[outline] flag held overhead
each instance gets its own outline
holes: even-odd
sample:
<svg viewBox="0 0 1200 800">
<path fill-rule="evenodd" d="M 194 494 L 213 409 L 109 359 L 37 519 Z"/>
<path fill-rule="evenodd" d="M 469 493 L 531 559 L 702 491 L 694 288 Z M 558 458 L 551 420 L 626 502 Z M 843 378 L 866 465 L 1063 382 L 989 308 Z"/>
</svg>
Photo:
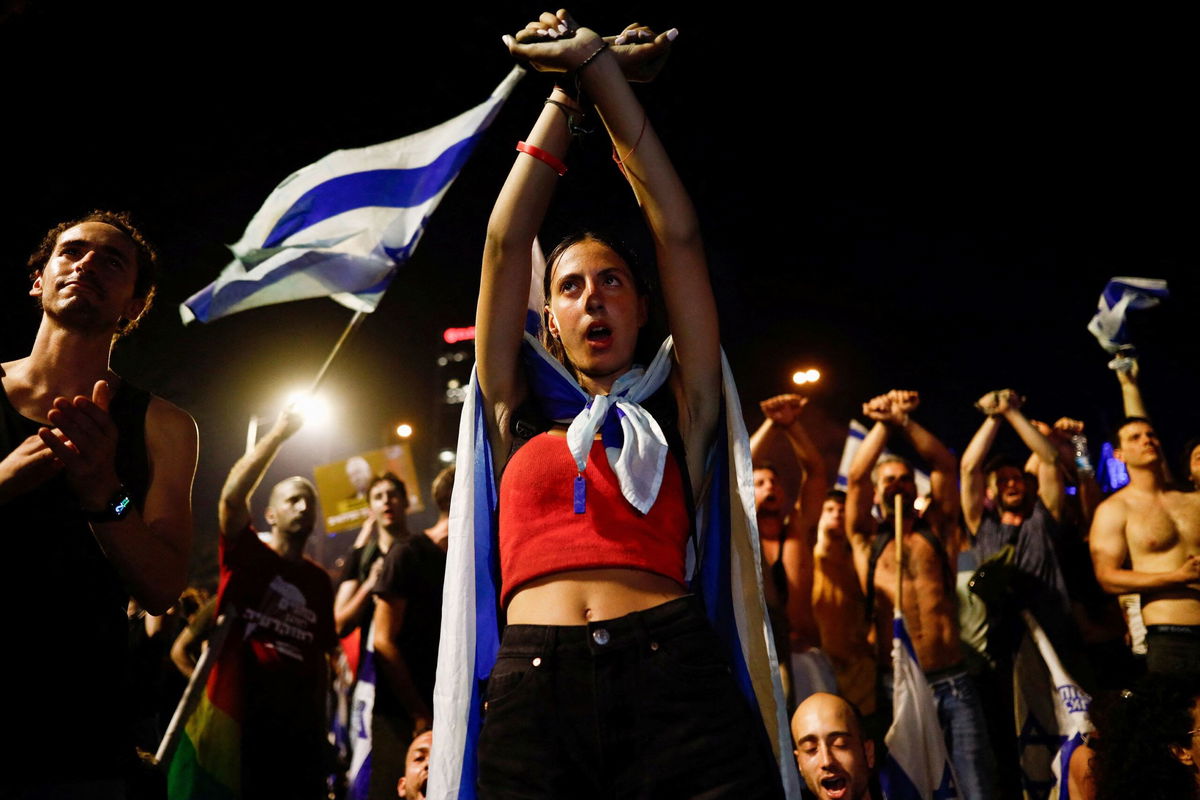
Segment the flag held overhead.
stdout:
<svg viewBox="0 0 1200 800">
<path fill-rule="evenodd" d="M 1110 353 L 1116 354 L 1121 346 L 1131 344 L 1126 328 L 1126 314 L 1128 310 L 1150 308 L 1169 296 L 1167 281 L 1160 279 L 1133 277 L 1114 277 L 1106 285 L 1099 299 L 1097 311 L 1088 325 L 1088 330 L 1095 336 L 1102 347 Z"/>
<path fill-rule="evenodd" d="M 275 188 L 248 225 L 241 239 L 230 248 L 235 256 L 214 282 L 187 300 L 180 309 L 184 322 L 211 320 L 254 307 L 317 297 L 329 297 L 355 311 L 373 312 L 397 269 L 414 251 L 428 219 L 524 71 L 516 66 L 485 102 L 434 128 L 395 140 L 362 148 L 336 151 L 290 175 Z"/>
</svg>

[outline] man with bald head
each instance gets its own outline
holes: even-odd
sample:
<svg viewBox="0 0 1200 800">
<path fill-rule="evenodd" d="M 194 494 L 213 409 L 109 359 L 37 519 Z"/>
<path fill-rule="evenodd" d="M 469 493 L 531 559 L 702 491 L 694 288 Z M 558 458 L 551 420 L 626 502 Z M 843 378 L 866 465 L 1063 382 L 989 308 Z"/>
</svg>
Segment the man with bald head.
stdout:
<svg viewBox="0 0 1200 800">
<path fill-rule="evenodd" d="M 864 737 L 858 712 L 849 702 L 836 695 L 825 693 L 814 693 L 798 706 L 792 718 L 791 726 L 799 770 L 810 792 L 820 800 L 863 800 L 870 797 L 870 778 L 874 763 L 874 743 Z"/>
<path fill-rule="evenodd" d="M 316 518 L 316 494 L 312 483 L 299 476 L 287 478 L 272 488 L 265 517 L 271 528 L 265 544 L 252 526 L 249 499 L 281 446 L 303 423 L 299 415 L 287 408 L 264 437 L 234 465 L 223 488 L 219 507 L 221 592 L 217 612 L 236 615 L 216 669 L 234 677 L 242 700 L 241 753 L 241 788 L 243 797 L 325 798 L 326 794 L 326 733 L 325 702 L 328 679 L 326 653 L 335 647 L 332 586 L 325 571 L 302 555 Z"/>
</svg>

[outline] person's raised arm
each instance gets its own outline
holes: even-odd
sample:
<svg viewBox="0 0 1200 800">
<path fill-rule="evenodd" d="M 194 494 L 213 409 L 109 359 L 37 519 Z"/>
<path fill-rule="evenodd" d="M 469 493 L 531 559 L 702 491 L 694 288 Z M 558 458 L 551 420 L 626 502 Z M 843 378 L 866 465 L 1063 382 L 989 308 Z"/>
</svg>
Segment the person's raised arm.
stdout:
<svg viewBox="0 0 1200 800">
<path fill-rule="evenodd" d="M 796 413 L 790 424 L 783 429 L 796 458 L 804 471 L 804 477 L 794 513 L 802 530 L 805 544 L 810 549 L 815 543 L 816 527 L 829 486 L 825 462 L 799 416 L 807 399 L 794 395 L 789 398 Z"/>
<path fill-rule="evenodd" d="M 151 614 L 164 614 L 185 588 L 192 536 L 191 491 L 197 460 L 197 429 L 190 415 L 160 398 L 152 398 L 146 412 L 145 431 L 149 478 L 144 504 L 140 511 L 135 507 L 118 516 L 110 513 L 89 523 L 98 543 L 131 595 Z M 91 397 L 56 398 L 47 418 L 54 428 L 40 428 L 38 435 L 62 466 L 84 512 L 102 515 L 123 489 L 115 465 L 118 430 L 108 411 L 112 393 L 108 381 L 97 381 Z"/>
<path fill-rule="evenodd" d="M 680 393 L 680 428 L 688 447 L 690 465 L 700 470 L 719 408 L 720 360 L 717 316 L 696 213 L 686 192 L 646 114 L 623 75 L 617 57 L 603 49 L 603 40 L 587 28 L 575 28 L 564 12 L 560 20 L 572 30 L 579 49 L 569 57 L 556 60 L 560 66 L 576 70 L 583 88 L 599 113 L 613 143 L 614 154 L 639 203 L 654 241 L 659 275 L 670 331 L 673 335 L 678 369 L 672 372 Z M 528 52 L 527 57 L 541 62 L 543 54 Z M 546 44 L 529 45 L 530 52 Z M 657 38 L 671 38 L 672 31 Z M 520 57 L 520 44 L 513 51 Z"/>
<path fill-rule="evenodd" d="M 524 386 L 519 367 L 519 352 L 524 330 L 532 266 L 532 249 L 553 195 L 571 139 L 570 120 L 583 118 L 575 101 L 556 87 L 542 108 L 534 126 L 522 144 L 489 218 L 483 257 L 480 290 L 476 315 L 477 366 L 479 383 L 496 452 L 505 452 L 509 417 L 524 398 Z M 565 49 L 550 42 L 550 30 L 555 41 L 560 39 L 559 24 L 543 17 L 543 21 L 532 23 L 514 37 L 503 37 L 514 55 L 536 45 L 558 51 Z M 576 65 L 584 57 L 577 54 Z"/>
<path fill-rule="evenodd" d="M 258 441 L 250 452 L 242 456 L 233 466 L 222 488 L 218 510 L 220 531 L 223 536 L 233 537 L 251 522 L 250 498 L 284 442 L 300 429 L 303 421 L 302 416 L 290 405 L 280 415 L 269 431 Z"/>
<path fill-rule="evenodd" d="M 983 465 L 1000 429 L 1000 422 L 998 418 L 1000 399 L 997 392 L 988 392 L 976 403 L 976 407 L 986 415 L 983 422 L 962 454 L 960 466 L 960 491 L 963 514 L 969 534 L 975 535 L 983 518 L 986 489 Z"/>
<path fill-rule="evenodd" d="M 1077 487 L 1077 495 L 1081 517 L 1080 524 L 1082 532 L 1086 533 L 1090 528 L 1095 511 L 1103 500 L 1102 492 L 1096 480 L 1094 470 L 1079 469 L 1075 463 L 1075 449 L 1070 437 L 1084 434 L 1085 426 L 1083 422 L 1069 417 L 1060 417 L 1049 431 L 1040 430 L 1058 444 L 1060 457 L 1060 466 L 1064 472 L 1066 479 L 1074 481 Z"/>
<path fill-rule="evenodd" d="M 1002 396 L 1000 413 L 1009 423 L 1025 445 L 1030 449 L 1037 459 L 1038 495 L 1055 520 L 1061 521 L 1065 499 L 1065 484 L 1059 465 L 1059 456 L 1058 449 L 1050 439 L 1044 435 L 1021 413 L 1020 408 L 1023 401 L 1017 393 L 1010 389 L 996 393 Z"/>
<path fill-rule="evenodd" d="M 685 408 L 681 408 L 681 421 L 687 419 L 687 430 L 700 435 L 696 437 L 707 443 L 719 409 L 720 362 L 718 322 L 698 220 L 690 199 L 648 117 L 614 63 L 603 60 L 603 53 L 597 63 L 583 73 L 583 82 L 609 132 L 616 155 L 640 205 L 654 240 L 660 281 L 670 330 L 674 339 Z"/>
<path fill-rule="evenodd" d="M 761 406 L 771 424 L 784 432 L 803 474 L 796 501 L 788 520 L 782 550 L 782 557 L 788 588 L 787 610 L 793 646 L 819 642 L 819 632 L 812 614 L 813 558 L 816 528 L 828 485 L 823 458 L 798 419 L 808 399 L 797 395 L 782 395 L 765 400 Z"/>
<path fill-rule="evenodd" d="M 1089 537 L 1089 543 L 1096 579 L 1103 589 L 1112 594 L 1124 594 L 1185 587 L 1197 588 L 1200 583 L 1200 556 L 1190 554 L 1179 567 L 1168 572 L 1152 573 L 1133 570 L 1125 567 L 1128 557 L 1128 546 L 1125 535 L 1127 509 L 1115 498 L 1111 498 L 1099 506 L 1094 517 Z"/>
<path fill-rule="evenodd" d="M 1136 356 L 1114 359 L 1115 365 L 1114 369 L 1122 392 L 1123 409 L 1125 417 L 1136 417 L 1149 418 L 1139 384 L 1140 365 Z"/>
<path fill-rule="evenodd" d="M 886 445 L 890 432 L 884 421 L 890 415 L 890 403 L 886 396 L 879 396 L 863 404 L 863 414 L 876 423 L 864 438 L 848 467 L 845 513 L 845 527 L 852 551 L 861 586 L 865 589 L 871 543 L 876 531 L 876 523 L 871 513 L 874 496 L 871 474 Z"/>
<path fill-rule="evenodd" d="M 926 461 L 930 468 L 930 480 L 933 508 L 936 512 L 934 528 L 938 530 L 949 552 L 954 552 L 953 542 L 947 541 L 956 529 L 959 509 L 959 494 L 957 486 L 958 463 L 956 458 L 936 436 L 910 417 L 921 401 L 918 392 L 909 390 L 893 390 L 887 394 L 893 405 L 893 424 L 904 434 L 920 457 Z"/>
</svg>

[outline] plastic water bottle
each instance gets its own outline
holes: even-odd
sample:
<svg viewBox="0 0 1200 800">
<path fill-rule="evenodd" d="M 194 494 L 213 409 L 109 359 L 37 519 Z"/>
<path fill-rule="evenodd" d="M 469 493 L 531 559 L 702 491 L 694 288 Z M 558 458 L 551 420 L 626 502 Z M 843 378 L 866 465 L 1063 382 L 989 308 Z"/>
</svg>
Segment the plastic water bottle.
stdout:
<svg viewBox="0 0 1200 800">
<path fill-rule="evenodd" d="M 1070 439 L 1074 452 L 1074 459 L 1077 471 L 1081 474 L 1086 475 L 1094 474 L 1094 468 L 1091 461 L 1090 456 L 1087 437 L 1082 433 L 1075 433 L 1071 435 Z"/>
</svg>

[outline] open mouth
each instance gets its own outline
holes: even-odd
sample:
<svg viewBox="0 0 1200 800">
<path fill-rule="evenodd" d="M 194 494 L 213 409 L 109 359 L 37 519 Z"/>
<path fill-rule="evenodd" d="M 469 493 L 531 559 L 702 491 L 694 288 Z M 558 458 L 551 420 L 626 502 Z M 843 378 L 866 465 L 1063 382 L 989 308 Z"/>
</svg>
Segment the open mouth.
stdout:
<svg viewBox="0 0 1200 800">
<path fill-rule="evenodd" d="M 826 796 L 835 800 L 845 797 L 848 787 L 848 783 L 845 777 L 831 777 L 820 780 L 820 784 Z"/>
<path fill-rule="evenodd" d="M 601 325 L 597 325 L 588 329 L 586 335 L 586 339 L 590 342 L 600 343 L 609 341 L 612 336 L 611 329 Z"/>
<path fill-rule="evenodd" d="M 427 775 L 422 781 L 418 789 L 417 797 L 423 800 L 425 800 L 428 781 Z"/>
</svg>

